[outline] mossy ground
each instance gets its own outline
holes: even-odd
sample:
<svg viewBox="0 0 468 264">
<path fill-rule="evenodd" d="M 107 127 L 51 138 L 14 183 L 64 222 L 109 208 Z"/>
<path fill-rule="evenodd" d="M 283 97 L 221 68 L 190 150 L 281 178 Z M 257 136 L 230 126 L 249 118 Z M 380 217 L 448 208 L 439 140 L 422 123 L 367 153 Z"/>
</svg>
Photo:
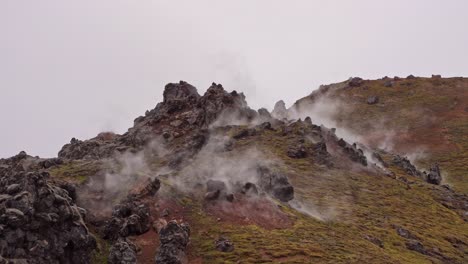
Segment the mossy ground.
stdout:
<svg viewBox="0 0 468 264">
<path fill-rule="evenodd" d="M 426 170 L 431 163 L 439 162 L 444 173 L 446 182 L 460 192 L 468 193 L 468 78 L 450 78 L 446 79 L 426 78 L 396 80 L 392 87 L 385 87 L 384 83 L 389 80 L 376 80 L 366 81 L 359 87 L 348 87 L 336 90 L 328 94 L 331 98 L 339 99 L 340 107 L 346 111 L 337 111 L 335 118 L 339 121 L 339 125 L 348 129 L 359 135 L 364 135 L 364 140 L 369 139 L 369 143 L 379 146 L 379 140 L 372 142 L 372 138 L 383 140 L 379 135 L 391 132 L 395 134 L 391 138 L 394 151 L 404 154 L 413 154 L 421 151 L 423 155 L 416 163 Z M 369 96 L 378 96 L 380 100 L 378 104 L 369 105 L 365 102 Z"/>
<path fill-rule="evenodd" d="M 283 161 L 277 166 L 290 176 L 297 197 L 314 209 L 313 213 L 322 220 L 297 211 L 287 205 L 281 205 L 281 210 L 288 214 L 294 222 L 293 227 L 282 229 L 267 229 L 252 225 L 238 225 L 223 221 L 219 222 L 204 212 L 200 200 L 189 200 L 189 207 L 193 209 L 189 218 L 193 231 L 191 241 L 191 253 L 193 257 L 200 257 L 204 263 L 268 263 L 272 262 L 295 263 L 444 263 L 441 259 L 421 254 L 407 249 L 405 245 L 406 240 L 398 235 L 395 230 L 397 226 L 406 228 L 419 238 L 426 249 L 439 252 L 452 263 L 464 263 L 467 247 L 457 249 L 448 240 L 468 241 L 468 225 L 454 212 L 444 207 L 431 196 L 430 186 L 411 176 L 409 180 L 414 182 L 409 189 L 407 184 L 390 177 L 366 172 L 319 167 L 310 159 L 291 159 L 286 156 L 288 141 L 277 132 L 268 131 L 260 135 L 238 141 L 237 147 L 255 147 Z M 224 253 L 214 250 L 214 240 L 220 236 L 227 236 L 234 242 L 236 249 L 230 253 Z M 365 236 L 375 237 L 383 242 L 383 249 L 372 243 Z M 410 177 L 396 168 L 390 167 L 397 177 Z"/>
</svg>

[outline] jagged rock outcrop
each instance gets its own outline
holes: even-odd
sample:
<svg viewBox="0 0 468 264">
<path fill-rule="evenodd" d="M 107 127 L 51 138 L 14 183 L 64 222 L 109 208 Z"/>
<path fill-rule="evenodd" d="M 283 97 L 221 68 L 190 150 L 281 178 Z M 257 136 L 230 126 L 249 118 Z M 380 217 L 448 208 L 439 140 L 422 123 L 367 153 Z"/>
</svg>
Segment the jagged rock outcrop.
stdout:
<svg viewBox="0 0 468 264">
<path fill-rule="evenodd" d="M 325 131 L 325 137 L 330 144 L 333 144 L 337 146 L 345 156 L 347 156 L 351 161 L 359 163 L 363 165 L 363 166 L 367 166 L 368 165 L 366 156 L 364 154 L 363 150 L 359 148 L 358 147 L 356 143 L 350 144 L 346 142 L 343 138 L 338 138 L 335 133 L 335 129 L 333 128 L 329 130 L 323 127 L 322 130 Z"/>
<path fill-rule="evenodd" d="M 363 81 L 363 79 L 359 77 L 354 77 L 349 80 L 348 85 L 351 87 L 358 87 L 362 85 Z"/>
<path fill-rule="evenodd" d="M 0 254 L 4 259 L 13 261 L 21 259 L 29 263 L 90 263 L 91 252 L 96 248 L 96 240 L 89 232 L 84 222 L 86 211 L 76 206 L 67 191 L 49 182 L 49 173 L 42 171 L 25 171 L 31 158 L 23 152 L 18 155 L 0 162 L 0 238 Z"/>
<path fill-rule="evenodd" d="M 285 103 L 283 100 L 279 100 L 281 101 L 276 102 L 274 106 L 274 108 L 271 114 L 273 117 L 280 120 L 288 117 L 288 113 L 286 108 Z"/>
<path fill-rule="evenodd" d="M 133 264 L 137 263 L 137 251 L 136 247 L 132 242 L 125 238 L 119 238 L 118 240 L 114 242 L 112 246 L 110 247 L 108 259 L 108 264 Z"/>
<path fill-rule="evenodd" d="M 406 157 L 402 157 L 398 155 L 395 155 L 392 161 L 393 165 L 395 165 L 401 168 L 408 174 L 412 176 L 423 178 L 423 173 L 418 170 Z"/>
<path fill-rule="evenodd" d="M 164 226 L 160 229 L 159 233 L 160 245 L 158 249 L 158 252 L 155 258 L 155 263 L 160 264 L 184 264 L 188 262 L 186 254 L 187 244 L 188 246 L 190 235 L 190 228 L 187 224 L 183 223 L 180 224 L 175 221 L 170 221 Z"/>
<path fill-rule="evenodd" d="M 294 188 L 289 182 L 288 177 L 278 172 L 271 171 L 270 169 L 264 166 L 259 166 L 257 169 L 257 173 L 259 176 L 259 185 L 261 189 L 268 193 L 275 198 L 283 202 L 288 202 L 294 198 Z"/>
<path fill-rule="evenodd" d="M 215 245 L 216 249 L 222 252 L 230 252 L 234 251 L 234 245 L 229 239 L 224 237 L 221 237 L 215 241 Z"/>
<path fill-rule="evenodd" d="M 433 164 L 435 165 L 432 165 L 428 174 L 427 175 L 427 182 L 433 184 L 439 185 L 441 183 L 442 179 L 442 178 L 438 164 Z"/>
<path fill-rule="evenodd" d="M 108 221 L 104 228 L 104 236 L 106 239 L 117 240 L 120 236 L 124 238 L 131 235 L 138 235 L 142 234 L 146 232 L 150 229 L 150 211 L 148 205 L 139 201 L 139 200 L 130 197 L 114 207 L 112 214 L 112 218 Z"/>
</svg>

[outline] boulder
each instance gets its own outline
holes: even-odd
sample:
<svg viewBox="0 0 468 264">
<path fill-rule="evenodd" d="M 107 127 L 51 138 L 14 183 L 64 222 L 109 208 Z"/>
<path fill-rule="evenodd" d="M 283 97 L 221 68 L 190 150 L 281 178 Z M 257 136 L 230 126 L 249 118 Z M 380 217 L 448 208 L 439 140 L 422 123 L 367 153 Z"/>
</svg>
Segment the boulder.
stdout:
<svg viewBox="0 0 468 264">
<path fill-rule="evenodd" d="M 109 253 L 108 260 L 107 264 L 133 264 L 137 263 L 137 255 L 136 251 L 137 251 L 136 247 L 132 242 L 125 238 L 119 238 L 118 240 L 114 242 L 110 248 Z"/>
<path fill-rule="evenodd" d="M 223 181 L 215 180 L 210 180 L 212 179 L 208 180 L 206 184 L 207 186 L 207 192 L 211 192 L 216 191 L 225 192 L 227 188 L 226 189 L 226 185 Z"/>
<path fill-rule="evenodd" d="M 25 172 L 22 165 L 23 161 L 38 161 L 35 159 L 31 160 L 26 153 L 2 161 L 2 168 L 0 172 L 0 238 L 0 255 L 5 261 L 21 259 L 28 263 L 90 263 L 92 251 L 96 248 L 96 239 L 89 233 L 84 221 L 84 209 L 77 207 L 67 190 L 61 188 L 48 180 L 49 176 L 48 172 L 41 172 L 35 171 Z"/>
<path fill-rule="evenodd" d="M 169 263 L 174 264 L 180 264 L 187 263 L 186 249 L 189 242 L 190 233 L 190 229 L 188 225 L 184 223 L 179 224 L 175 221 L 169 221 L 166 226 L 162 227 L 159 233 L 160 244 L 155 260 L 155 264 L 165 264 Z"/>
<path fill-rule="evenodd" d="M 274 118 L 282 120 L 281 119 L 287 118 L 287 110 L 285 104 L 286 103 L 282 100 L 279 101 L 274 104 L 274 108 L 271 114 Z"/>
<path fill-rule="evenodd" d="M 215 246 L 218 251 L 225 252 L 230 252 L 234 251 L 234 244 L 228 239 L 224 237 L 221 237 L 215 241 Z"/>
<path fill-rule="evenodd" d="M 297 159 L 304 158 L 307 156 L 307 151 L 306 147 L 302 144 L 297 144 L 289 147 L 287 151 L 287 155 L 288 157 Z"/>
<path fill-rule="evenodd" d="M 112 240 L 116 240 L 122 237 L 124 238 L 128 236 L 135 235 L 139 235 L 145 233 L 149 230 L 150 226 L 150 211 L 148 205 L 145 204 L 134 198 L 130 196 L 126 199 L 120 203 L 114 206 L 111 219 L 107 221 L 104 227 L 104 238 Z"/>
<path fill-rule="evenodd" d="M 248 182 L 244 184 L 241 190 L 241 193 L 246 195 L 249 196 L 257 196 L 259 192 L 258 191 L 257 187 L 254 183 Z"/>
<path fill-rule="evenodd" d="M 288 178 L 284 175 L 278 172 L 271 171 L 270 169 L 264 166 L 259 166 L 257 169 L 257 173 L 259 177 L 259 184 L 260 188 L 273 197 L 283 202 L 288 202 L 294 198 L 294 190 L 293 186 L 289 183 Z"/>
<path fill-rule="evenodd" d="M 412 164 L 411 163 L 406 157 L 402 157 L 398 155 L 395 155 L 393 158 L 392 163 L 397 166 L 401 168 L 408 174 L 412 176 L 414 176 L 422 178 L 423 174 Z"/>
<path fill-rule="evenodd" d="M 433 164 L 435 165 L 432 165 L 428 174 L 427 175 L 427 182 L 433 184 L 438 185 L 441 183 L 442 179 L 442 178 L 438 164 Z"/>
<path fill-rule="evenodd" d="M 359 77 L 353 77 L 355 78 L 351 78 L 348 82 L 348 85 L 351 87 L 358 87 L 362 85 L 363 81 L 363 79 Z"/>
<path fill-rule="evenodd" d="M 198 99 L 200 96 L 197 91 L 197 89 L 193 86 L 183 81 L 178 82 L 180 83 L 170 83 L 166 85 L 163 94 L 163 101 L 164 103 L 168 103 L 173 101 L 191 99 Z"/>
</svg>

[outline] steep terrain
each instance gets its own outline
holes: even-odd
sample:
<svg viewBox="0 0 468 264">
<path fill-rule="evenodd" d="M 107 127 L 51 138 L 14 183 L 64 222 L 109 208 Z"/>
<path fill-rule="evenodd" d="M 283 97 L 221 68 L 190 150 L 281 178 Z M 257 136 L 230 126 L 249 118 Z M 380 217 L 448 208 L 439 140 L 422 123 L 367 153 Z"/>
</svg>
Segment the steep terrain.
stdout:
<svg viewBox="0 0 468 264">
<path fill-rule="evenodd" d="M 132 128 L 122 135 L 106 132 L 92 139 L 82 141 L 74 138 L 59 151 L 58 158 L 42 159 L 22 153 L 12 158 L 0 160 L 0 263 L 16 260 L 28 260 L 33 263 L 373 263 L 466 263 L 468 250 L 468 184 L 468 80 L 462 78 L 444 79 L 437 76 L 422 79 L 411 76 L 404 79 L 396 78 L 371 81 L 354 78 L 342 83 L 325 86 L 298 101 L 288 109 L 280 100 L 271 113 L 264 108 L 256 111 L 249 108 L 242 93 L 228 92 L 220 85 L 215 83 L 201 96 L 192 85 L 182 81 L 165 86 L 163 102 L 136 119 Z"/>
</svg>

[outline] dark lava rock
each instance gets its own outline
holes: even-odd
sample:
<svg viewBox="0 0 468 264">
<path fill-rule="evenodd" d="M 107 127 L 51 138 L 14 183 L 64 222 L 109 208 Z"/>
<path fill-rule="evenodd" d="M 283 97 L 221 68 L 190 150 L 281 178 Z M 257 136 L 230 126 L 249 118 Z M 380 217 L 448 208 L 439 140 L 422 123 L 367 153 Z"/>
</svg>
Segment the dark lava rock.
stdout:
<svg viewBox="0 0 468 264">
<path fill-rule="evenodd" d="M 367 103 L 367 104 L 371 105 L 376 104 L 379 102 L 379 97 L 377 96 L 370 96 L 369 98 L 368 96 Z"/>
<path fill-rule="evenodd" d="M 270 122 L 265 122 L 261 124 L 260 123 L 259 127 L 264 130 L 273 130 L 272 126 Z"/>
<path fill-rule="evenodd" d="M 410 240 L 408 240 L 405 244 L 408 249 L 411 250 L 418 252 L 422 254 L 427 254 L 427 253 L 423 245 L 420 241 L 412 239 Z"/>
<path fill-rule="evenodd" d="M 408 174 L 412 176 L 420 177 L 420 179 L 423 175 L 420 171 L 416 169 L 416 168 L 406 157 L 402 157 L 398 155 L 397 155 L 393 157 L 392 163 L 395 165 L 401 168 Z"/>
<path fill-rule="evenodd" d="M 254 183 L 248 182 L 246 183 L 245 183 L 241 190 L 241 193 L 246 195 L 249 196 L 256 196 L 258 195 L 258 191 L 257 187 Z"/>
<path fill-rule="evenodd" d="M 145 204 L 129 196 L 128 198 L 117 205 L 113 207 L 112 217 L 106 224 L 104 228 L 104 238 L 114 240 L 118 239 L 120 237 L 126 237 L 132 235 L 138 235 L 142 234 L 146 232 L 150 229 L 150 211 L 148 205 Z"/>
<path fill-rule="evenodd" d="M 259 116 L 260 119 L 264 121 L 271 119 L 272 117 L 268 110 L 264 108 L 260 108 L 257 112 L 258 112 Z"/>
<path fill-rule="evenodd" d="M 187 246 L 189 242 L 190 233 L 190 229 L 188 225 L 183 223 L 179 224 L 175 221 L 169 221 L 166 226 L 162 227 L 159 233 L 160 245 L 155 259 L 155 263 L 160 264 L 180 264 L 187 263 L 186 250 Z"/>
<path fill-rule="evenodd" d="M 225 252 L 230 252 L 234 251 L 234 244 L 228 239 L 224 237 L 221 237 L 215 241 L 215 246 L 218 251 Z"/>
<path fill-rule="evenodd" d="M 414 79 L 417 78 L 413 75 L 409 75 L 408 74 L 407 79 Z"/>
<path fill-rule="evenodd" d="M 220 191 L 218 190 L 215 191 L 207 192 L 204 197 L 205 200 L 217 200 L 220 196 Z"/>
<path fill-rule="evenodd" d="M 287 152 L 287 156 L 291 158 L 297 158 L 295 159 L 305 158 L 307 155 L 307 151 L 306 147 L 302 144 L 298 144 L 289 147 Z"/>
<path fill-rule="evenodd" d="M 442 78 L 441 75 L 437 75 L 439 74 L 435 75 L 433 73 L 432 78 L 434 79 L 438 79 Z"/>
<path fill-rule="evenodd" d="M 110 249 L 110 251 L 108 259 L 108 263 L 111 264 L 133 264 L 137 263 L 137 256 L 136 252 L 137 250 L 135 245 L 130 241 L 125 238 L 119 238 L 118 240 L 113 243 Z"/>
<path fill-rule="evenodd" d="M 207 186 L 207 192 L 211 192 L 216 191 L 225 192 L 226 190 L 226 185 L 223 181 L 215 180 L 210 180 L 212 179 L 208 180 L 206 184 Z"/>
<path fill-rule="evenodd" d="M 274 118 L 282 120 L 281 119 L 287 118 L 288 115 L 287 110 L 285 104 L 286 103 L 282 100 L 279 101 L 274 104 L 274 108 L 271 114 Z"/>
<path fill-rule="evenodd" d="M 429 173 L 427 176 L 427 182 L 433 184 L 438 185 L 441 183 L 442 179 L 440 172 L 440 170 L 438 164 L 435 164 L 431 166 Z"/>
<path fill-rule="evenodd" d="M 200 96 L 197 91 L 197 89 L 193 86 L 183 81 L 178 82 L 180 83 L 170 83 L 165 86 L 165 89 L 163 95 L 163 102 L 166 103 L 179 100 L 185 100 L 191 98 L 196 99 L 200 98 Z"/>
<path fill-rule="evenodd" d="M 91 252 L 96 248 L 95 238 L 89 233 L 83 219 L 84 209 L 77 207 L 70 196 L 68 191 L 53 184 L 48 180 L 49 176 L 48 172 L 25 172 L 23 162 L 29 163 L 30 159 L 25 153 L 21 153 L 13 158 L 0 160 L 0 219 L 0 256 L 8 263 L 16 263 L 12 259 L 22 259 L 28 263 L 90 263 Z"/>
<path fill-rule="evenodd" d="M 322 141 L 315 144 L 314 143 L 313 150 L 314 159 L 317 163 L 322 164 L 330 164 L 330 162 L 331 154 L 328 152 L 327 147 L 325 142 Z"/>
<path fill-rule="evenodd" d="M 259 176 L 259 184 L 262 189 L 267 193 L 271 194 L 275 198 L 283 202 L 288 202 L 294 198 L 294 190 L 293 186 L 289 183 L 288 178 L 284 175 L 277 172 L 272 172 L 269 168 L 262 166 L 257 167 L 257 172 Z"/>
<path fill-rule="evenodd" d="M 359 77 L 355 77 L 351 79 L 348 83 L 349 86 L 352 87 L 358 87 L 362 85 L 363 81 L 363 79 Z"/>
</svg>

